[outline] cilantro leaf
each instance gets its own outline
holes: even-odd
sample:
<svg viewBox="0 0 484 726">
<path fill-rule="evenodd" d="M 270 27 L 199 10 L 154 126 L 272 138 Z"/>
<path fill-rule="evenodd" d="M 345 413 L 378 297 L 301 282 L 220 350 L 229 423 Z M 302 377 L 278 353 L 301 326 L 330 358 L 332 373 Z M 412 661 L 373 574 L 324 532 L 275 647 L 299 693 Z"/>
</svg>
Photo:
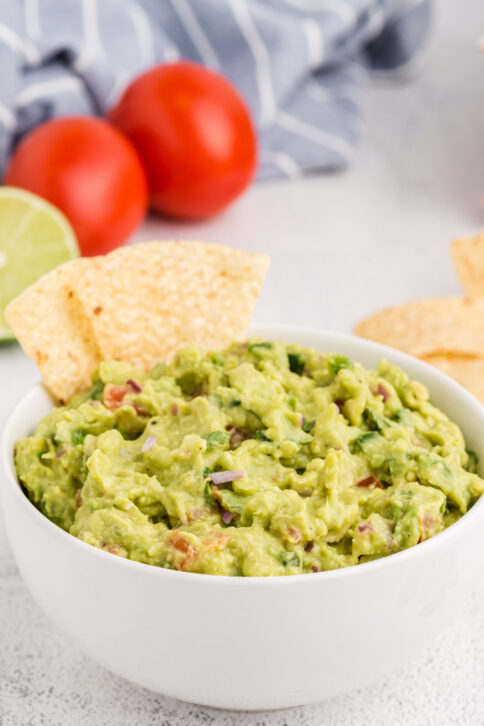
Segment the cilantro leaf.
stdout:
<svg viewBox="0 0 484 726">
<path fill-rule="evenodd" d="M 303 374 L 305 366 L 305 361 L 301 357 L 301 356 L 295 353 L 289 353 L 287 354 L 289 366 L 290 371 L 296 374 L 301 376 Z"/>
<path fill-rule="evenodd" d="M 258 430 L 255 437 L 257 441 L 264 442 L 268 442 L 272 440 L 268 438 L 262 430 Z"/>
<path fill-rule="evenodd" d="M 347 368 L 352 369 L 354 366 L 353 362 L 344 355 L 334 355 L 327 358 L 328 369 L 335 375 L 342 369 Z"/>
<path fill-rule="evenodd" d="M 72 445 L 76 446 L 77 445 L 82 445 L 86 436 L 86 433 L 80 430 L 76 429 L 74 429 L 71 433 L 71 439 Z"/>
<path fill-rule="evenodd" d="M 217 352 L 213 352 L 215 353 L 211 353 L 210 357 L 211 361 L 214 365 L 221 366 L 225 365 L 224 364 L 224 360 L 223 356 L 219 353 Z"/>
<path fill-rule="evenodd" d="M 353 450 L 365 451 L 367 445 L 376 439 L 380 434 L 374 431 L 369 431 L 371 432 L 366 432 L 357 437 L 352 443 Z"/>
<path fill-rule="evenodd" d="M 280 562 L 285 566 L 299 566 L 300 562 L 298 555 L 294 552 L 290 551 L 282 551 L 279 556 Z"/>
<path fill-rule="evenodd" d="M 209 481 L 207 481 L 204 488 L 203 495 L 205 500 L 208 504 L 212 506 L 216 506 L 217 502 L 213 495 L 212 490 L 212 486 Z"/>
<path fill-rule="evenodd" d="M 91 400 L 103 401 L 104 383 L 101 381 L 97 381 L 94 385 L 91 390 L 90 396 Z"/>
<path fill-rule="evenodd" d="M 208 451 L 216 446 L 225 444 L 229 438 L 229 433 L 219 430 L 217 430 L 208 434 L 202 437 L 207 441 L 207 451 Z"/>
<path fill-rule="evenodd" d="M 386 428 L 392 427 L 396 425 L 392 420 L 384 416 L 380 416 L 377 414 L 370 408 L 366 408 L 364 412 L 364 416 L 367 422 L 370 429 L 373 430 L 382 431 Z"/>
</svg>

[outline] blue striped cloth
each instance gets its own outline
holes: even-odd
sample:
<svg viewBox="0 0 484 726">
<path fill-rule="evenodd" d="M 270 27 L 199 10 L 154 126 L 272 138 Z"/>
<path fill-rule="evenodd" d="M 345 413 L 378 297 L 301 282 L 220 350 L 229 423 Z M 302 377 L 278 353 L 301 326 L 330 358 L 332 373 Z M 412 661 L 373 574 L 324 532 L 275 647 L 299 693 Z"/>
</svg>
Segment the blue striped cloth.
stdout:
<svg viewBox="0 0 484 726">
<path fill-rule="evenodd" d="M 227 75 L 245 96 L 258 126 L 261 148 L 260 179 L 340 168 L 348 164 L 353 155 L 360 114 L 360 98 L 368 73 L 403 76 L 414 68 L 426 39 L 430 16 L 429 0 L 2 0 L 0 9 L 0 164 L 2 169 L 16 141 L 37 124 L 51 117 L 76 114 L 102 114 L 114 103 L 130 79 L 154 64 L 188 57 Z"/>
</svg>

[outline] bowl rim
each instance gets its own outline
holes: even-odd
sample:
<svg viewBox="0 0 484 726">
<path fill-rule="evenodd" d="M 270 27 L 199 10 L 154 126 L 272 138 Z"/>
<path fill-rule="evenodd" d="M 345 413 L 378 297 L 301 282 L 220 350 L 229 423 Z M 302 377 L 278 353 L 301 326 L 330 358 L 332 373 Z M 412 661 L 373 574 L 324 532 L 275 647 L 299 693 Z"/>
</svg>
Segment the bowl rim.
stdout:
<svg viewBox="0 0 484 726">
<path fill-rule="evenodd" d="M 433 549 L 456 537 L 477 518 L 484 516 L 484 494 L 480 496 L 471 508 L 459 520 L 429 539 L 399 552 L 372 561 L 333 570 L 287 576 L 257 576 L 239 577 L 178 571 L 146 564 L 122 557 L 116 557 L 77 538 L 55 524 L 37 509 L 24 493 L 16 476 L 13 461 L 13 451 L 9 448 L 10 431 L 16 420 L 18 412 L 28 401 L 42 391 L 43 395 L 49 395 L 40 381 L 22 395 L 10 412 L 1 433 L 0 450 L 0 459 L 7 483 L 2 482 L 1 487 L 7 485 L 28 514 L 51 534 L 60 538 L 58 543 L 77 548 L 87 556 L 103 558 L 104 563 L 111 562 L 113 567 L 124 568 L 147 576 L 173 579 L 182 583 L 204 583 L 208 586 L 248 587 L 292 587 L 297 583 L 335 580 L 361 577 L 368 573 L 383 569 L 392 568 Z M 269 336 L 273 339 L 286 339 L 292 335 L 306 335 L 312 337 L 328 337 L 343 344 L 350 343 L 380 357 L 397 358 L 397 364 L 405 370 L 406 362 L 421 370 L 440 384 L 453 389 L 480 418 L 484 429 L 484 406 L 461 385 L 439 370 L 408 354 L 391 347 L 349 334 L 314 328 L 261 323 L 252 325 L 249 332 L 255 337 Z"/>
</svg>

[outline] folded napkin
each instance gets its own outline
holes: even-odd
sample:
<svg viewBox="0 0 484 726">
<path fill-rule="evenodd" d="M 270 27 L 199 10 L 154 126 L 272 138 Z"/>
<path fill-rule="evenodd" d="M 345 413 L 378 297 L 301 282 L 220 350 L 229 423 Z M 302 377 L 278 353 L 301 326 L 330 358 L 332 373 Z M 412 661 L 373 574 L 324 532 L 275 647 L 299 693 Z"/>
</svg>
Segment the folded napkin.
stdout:
<svg viewBox="0 0 484 726">
<path fill-rule="evenodd" d="M 259 179 L 335 169 L 347 165 L 352 158 L 360 114 L 360 97 L 368 72 L 403 75 L 413 69 L 425 43 L 430 17 L 429 0 L 18 0 L 0 3 L 0 163 L 2 169 L 17 139 L 36 125 L 52 117 L 76 114 L 101 114 L 114 103 L 130 79 L 154 64 L 188 58 L 227 75 L 245 96 L 258 127 L 261 149 Z"/>
</svg>

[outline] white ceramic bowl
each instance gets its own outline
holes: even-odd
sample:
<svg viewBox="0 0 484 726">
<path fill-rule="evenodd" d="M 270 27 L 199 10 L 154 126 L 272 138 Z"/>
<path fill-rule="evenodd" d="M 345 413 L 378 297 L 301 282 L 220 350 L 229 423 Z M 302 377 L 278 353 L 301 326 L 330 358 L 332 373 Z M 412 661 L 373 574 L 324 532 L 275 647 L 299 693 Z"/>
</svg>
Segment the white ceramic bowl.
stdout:
<svg viewBox="0 0 484 726">
<path fill-rule="evenodd" d="M 4 429 L 2 445 L 2 501 L 10 544 L 21 573 L 36 600 L 50 618 L 76 641 L 81 650 L 108 669 L 136 683 L 169 696 L 205 705 L 233 709 L 273 709 L 318 701 L 380 679 L 420 649 L 453 619 L 482 567 L 484 556 L 484 497 L 455 525 L 422 544 L 384 559 L 341 570 L 289 577 L 229 578 L 165 570 L 119 558 L 85 544 L 56 527 L 29 502 L 17 484 L 12 457 L 14 440 L 29 434 L 53 405 L 41 386 L 36 386 L 19 402 Z M 484 409 L 469 393 L 442 373 L 400 352 L 350 336 L 284 327 L 255 327 L 252 332 L 264 338 L 296 342 L 319 350 L 341 352 L 372 368 L 384 356 L 427 385 L 434 402 L 462 427 L 468 444 L 484 463 Z"/>
</svg>

